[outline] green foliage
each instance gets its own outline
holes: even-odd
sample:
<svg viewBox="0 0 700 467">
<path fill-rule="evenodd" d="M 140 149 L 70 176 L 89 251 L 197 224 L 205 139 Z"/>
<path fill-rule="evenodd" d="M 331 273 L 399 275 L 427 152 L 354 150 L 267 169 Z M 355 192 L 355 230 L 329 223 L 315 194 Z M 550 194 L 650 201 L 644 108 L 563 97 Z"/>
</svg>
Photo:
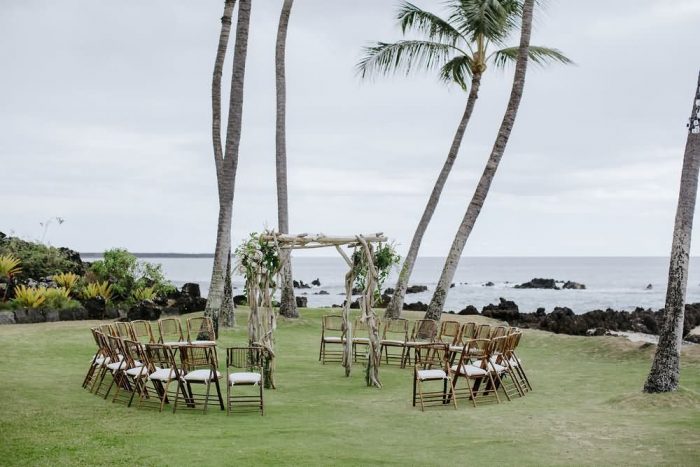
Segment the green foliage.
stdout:
<svg viewBox="0 0 700 467">
<path fill-rule="evenodd" d="M 110 302 L 112 298 L 113 294 L 113 285 L 108 283 L 106 280 L 102 282 L 97 282 L 89 283 L 86 287 L 83 293 L 84 298 L 88 299 L 93 298 L 102 297 L 106 302 Z"/>
<path fill-rule="evenodd" d="M 166 280 L 162 270 L 161 265 L 140 261 L 125 249 L 111 249 L 104 252 L 104 259 L 93 262 L 89 271 L 89 282 L 109 282 L 112 286 L 112 294 L 114 299 L 118 301 L 130 300 L 137 289 L 151 287 L 157 296 L 164 296 L 175 288 Z"/>
<path fill-rule="evenodd" d="M 134 299 L 138 301 L 151 300 L 151 301 L 155 299 L 157 295 L 153 287 L 140 287 L 135 289 L 132 294 Z"/>
<path fill-rule="evenodd" d="M 400 262 L 401 257 L 396 252 L 393 244 L 385 243 L 380 243 L 375 246 L 374 253 L 374 266 L 377 272 L 377 281 L 375 293 L 375 300 L 378 299 L 385 281 L 388 277 L 393 267 Z M 364 289 L 369 271 L 366 256 L 362 250 L 358 248 L 353 254 L 352 258 L 354 266 L 355 278 L 355 287 Z"/>
<path fill-rule="evenodd" d="M 267 277 L 267 282 L 273 289 L 275 286 L 275 277 L 281 266 L 281 262 L 278 251 L 275 245 L 262 239 L 262 235 L 257 233 L 251 233 L 249 239 L 241 243 L 234 252 L 238 270 L 246 279 L 246 284 L 249 278 L 260 272 L 261 274 L 260 280 L 263 281 Z"/>
<path fill-rule="evenodd" d="M 11 254 L 4 254 L 0 256 L 0 278 L 10 279 L 21 272 L 21 260 L 15 256 Z"/>
<path fill-rule="evenodd" d="M 57 310 L 62 309 L 72 309 L 80 307 L 80 303 L 71 299 L 69 290 L 63 287 L 57 288 L 48 288 L 44 290 L 45 301 L 41 308 L 53 309 Z"/>
<path fill-rule="evenodd" d="M 46 301 L 46 287 L 41 287 L 37 288 L 33 287 L 28 287 L 24 285 L 20 285 L 15 287 L 14 291 L 15 293 L 14 303 L 22 307 L 34 308 L 38 308 Z"/>
<path fill-rule="evenodd" d="M 30 242 L 14 237 L 0 238 L 0 255 L 11 255 L 21 260 L 22 266 L 21 272 L 16 276 L 20 278 L 28 278 L 39 279 L 52 276 L 64 272 L 72 272 L 78 274 L 82 274 L 82 264 L 70 259 L 68 250 L 53 247 L 37 243 Z"/>
<path fill-rule="evenodd" d="M 80 277 L 79 275 L 70 272 L 64 273 L 57 274 L 53 276 L 53 281 L 60 287 L 66 289 L 68 293 L 72 292 L 78 283 Z"/>
</svg>

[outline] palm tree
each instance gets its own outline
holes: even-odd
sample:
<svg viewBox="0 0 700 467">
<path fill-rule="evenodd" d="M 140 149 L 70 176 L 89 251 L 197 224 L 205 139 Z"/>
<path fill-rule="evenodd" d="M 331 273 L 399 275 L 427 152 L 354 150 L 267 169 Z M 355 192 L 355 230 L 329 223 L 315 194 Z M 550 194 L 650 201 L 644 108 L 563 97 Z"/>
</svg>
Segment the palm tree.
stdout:
<svg viewBox="0 0 700 467">
<path fill-rule="evenodd" d="M 213 114 L 212 131 L 219 200 L 219 212 L 216 244 L 212 274 L 205 315 L 211 316 L 218 336 L 218 324 L 224 292 L 224 286 L 226 279 L 226 268 L 231 245 L 231 232 L 233 200 L 240 142 L 241 138 L 243 94 L 251 4 L 251 0 L 240 0 L 239 5 L 234 54 L 225 148 L 222 149 L 221 136 L 221 100 L 220 96 L 221 78 L 231 24 L 231 16 L 235 0 L 225 0 L 224 15 L 221 20 L 222 24 L 214 71 L 212 86 L 212 104 Z"/>
<path fill-rule="evenodd" d="M 437 285 L 425 316 L 431 319 L 439 319 L 442 312 L 447 294 L 463 249 L 484 203 L 499 164 L 503 155 L 514 124 L 524 88 L 528 59 L 532 54 L 529 49 L 534 4 L 534 0 L 525 0 L 522 9 L 522 23 L 520 45 L 517 51 L 517 57 L 513 84 L 507 108 L 491 153 L 453 242 L 439 281 Z M 513 52 L 506 52 L 512 56 Z"/>
<path fill-rule="evenodd" d="M 644 385 L 644 392 L 651 393 L 674 391 L 678 387 L 680 375 L 680 352 L 683 335 L 685 298 L 688 276 L 688 268 L 692 229 L 698 186 L 698 175 L 700 164 L 700 76 L 694 99 L 683 163 L 679 196 L 674 228 L 664 316 L 658 344 L 650 372 Z"/>
<path fill-rule="evenodd" d="M 490 49 L 501 46 L 516 25 L 515 21 L 521 10 L 520 0 L 452 0 L 447 4 L 451 15 L 445 20 L 406 1 L 400 5 L 397 16 L 403 34 L 412 31 L 426 36 L 421 40 L 403 40 L 393 43 L 379 43 L 365 49 L 366 55 L 357 66 L 362 78 L 374 73 L 388 74 L 394 72 L 403 71 L 407 74 L 418 69 L 431 70 L 438 69 L 441 81 L 456 84 L 465 91 L 469 90 L 465 109 L 456 131 L 446 159 L 436 181 L 413 237 L 396 285 L 394 294 L 384 316 L 397 318 L 402 310 L 406 290 L 424 234 L 436 208 L 446 181 L 455 161 L 467 126 L 477 100 L 482 77 L 491 63 L 496 68 L 501 68 L 516 59 L 518 48 Z M 530 57 L 534 62 L 542 64 L 552 61 L 570 63 L 569 59 L 557 50 L 544 47 L 531 47 L 529 51 Z"/>
<path fill-rule="evenodd" d="M 276 46 L 276 90 L 277 102 L 276 125 L 276 170 L 278 213 L 278 229 L 280 233 L 288 233 L 289 229 L 287 176 L 286 147 L 286 93 L 285 70 L 285 54 L 287 31 L 293 0 L 284 0 L 279 21 Z M 283 316 L 294 318 L 299 316 L 296 305 L 294 293 L 290 251 L 282 255 L 282 284 L 280 306 L 280 312 Z"/>
</svg>

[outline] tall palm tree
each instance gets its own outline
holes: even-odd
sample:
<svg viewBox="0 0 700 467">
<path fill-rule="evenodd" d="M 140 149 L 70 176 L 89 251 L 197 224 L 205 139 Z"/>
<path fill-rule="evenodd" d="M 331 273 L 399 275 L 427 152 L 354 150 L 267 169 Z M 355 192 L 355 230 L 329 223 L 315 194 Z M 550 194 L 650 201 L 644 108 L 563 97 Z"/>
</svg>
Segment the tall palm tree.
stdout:
<svg viewBox="0 0 700 467">
<path fill-rule="evenodd" d="M 439 281 L 437 285 L 425 316 L 431 319 L 439 319 L 442 312 L 447 294 L 463 249 L 484 203 L 490 187 L 504 152 L 513 127 L 523 92 L 528 61 L 528 57 L 532 56 L 529 45 L 531 32 L 534 0 L 525 0 L 522 9 L 522 21 L 520 47 L 514 51 L 517 58 L 513 84 L 507 108 L 491 153 L 453 242 Z M 508 51 L 508 55 L 513 55 L 513 51 Z"/>
<path fill-rule="evenodd" d="M 386 74 L 403 71 L 407 74 L 418 69 L 429 70 L 439 69 L 439 76 L 444 82 L 456 84 L 465 91 L 469 91 L 465 109 L 456 131 L 446 159 L 436 181 L 415 232 L 401 270 L 392 299 L 386 311 L 386 317 L 398 317 L 402 310 L 406 290 L 424 234 L 433 215 L 445 184 L 456 159 L 464 134 L 476 103 L 482 78 L 489 64 L 499 69 L 516 59 L 518 48 L 502 48 L 505 40 L 516 25 L 516 20 L 521 8 L 520 0 L 452 0 L 447 4 L 450 14 L 447 20 L 405 1 L 399 7 L 397 17 L 403 34 L 412 31 L 423 35 L 426 39 L 416 40 L 403 40 L 393 43 L 379 42 L 374 46 L 365 49 L 366 55 L 357 66 L 362 78 L 374 73 Z M 534 62 L 542 64 L 554 61 L 569 63 L 569 59 L 557 50 L 544 47 L 531 47 L 529 51 L 530 57 Z"/>
<path fill-rule="evenodd" d="M 700 165 L 700 77 L 699 77 L 691 115 L 682 171 L 679 196 L 674 228 L 663 323 L 656 351 L 650 372 L 644 385 L 644 391 L 649 393 L 668 392 L 677 389 L 680 376 L 680 352 L 683 335 L 685 298 L 688 276 L 688 268 L 692 229 L 698 186 L 698 174 Z"/>
<path fill-rule="evenodd" d="M 213 116 L 212 129 L 219 202 L 219 212 L 216 243 L 212 275 L 205 314 L 212 318 L 217 333 L 226 277 L 226 268 L 230 253 L 233 200 L 240 142 L 241 138 L 243 94 L 251 4 L 251 0 L 240 0 L 239 4 L 230 95 L 225 147 L 222 150 L 221 135 L 221 100 L 220 96 L 221 78 L 231 24 L 231 16 L 235 0 L 225 0 L 224 12 L 212 83 L 212 100 Z"/>
<path fill-rule="evenodd" d="M 289 227 L 287 173 L 286 150 L 286 92 L 285 69 L 285 55 L 287 31 L 293 0 L 284 0 L 281 11 L 278 29 L 276 47 L 276 90 L 277 102 L 276 125 L 276 171 L 278 214 L 278 229 L 280 233 L 289 233 Z M 290 251 L 282 256 L 282 282 L 280 306 L 280 313 L 284 316 L 294 318 L 299 316 L 294 295 L 293 281 Z"/>
</svg>

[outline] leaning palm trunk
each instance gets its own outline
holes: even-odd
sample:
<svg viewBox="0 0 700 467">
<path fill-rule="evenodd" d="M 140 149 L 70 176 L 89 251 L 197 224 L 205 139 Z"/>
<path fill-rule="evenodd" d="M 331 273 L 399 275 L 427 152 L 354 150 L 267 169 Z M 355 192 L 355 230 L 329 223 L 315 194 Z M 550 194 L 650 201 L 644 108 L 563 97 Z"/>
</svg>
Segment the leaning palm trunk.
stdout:
<svg viewBox="0 0 700 467">
<path fill-rule="evenodd" d="M 286 151 L 286 89 L 285 66 L 285 55 L 287 31 L 293 0 L 285 0 L 282 7 L 279 23 L 276 46 L 276 88 L 277 102 L 276 125 L 276 171 L 279 233 L 289 233 L 288 195 Z M 299 316 L 296 305 L 294 293 L 291 260 L 291 249 L 284 251 L 281 257 L 282 264 L 281 275 L 282 282 L 281 289 L 280 314 L 286 317 L 295 318 Z"/>
<path fill-rule="evenodd" d="M 468 124 L 478 97 L 481 78 L 481 73 L 474 73 L 472 80 L 472 85 L 464 113 L 456 132 L 446 160 L 437 179 L 415 232 L 405 259 L 396 285 L 394 294 L 385 312 L 385 318 L 398 318 L 402 312 L 406 291 L 424 234 L 431 220 L 440 198 L 441 194 L 455 161 Z"/>
<path fill-rule="evenodd" d="M 678 387 L 680 376 L 680 354 L 683 335 L 685 298 L 688 276 L 689 257 L 694 213 L 698 187 L 698 175 L 700 163 L 700 125 L 697 121 L 700 117 L 700 76 L 699 78 L 690 121 L 689 132 L 684 156 L 679 195 L 673 235 L 664 317 L 656 351 L 650 372 L 644 385 L 644 392 L 652 393 L 673 391 Z"/>
<path fill-rule="evenodd" d="M 514 124 L 524 88 L 528 60 L 534 0 L 525 0 L 523 7 L 522 30 L 512 89 L 509 102 L 496 141 L 471 201 L 460 225 L 450 250 L 440 278 L 428 309 L 425 315 L 426 319 L 439 319 L 462 252 L 482 208 L 501 159 L 503 155 Z"/>
<path fill-rule="evenodd" d="M 225 151 L 221 149 L 220 118 L 221 113 L 220 100 L 220 87 L 222 71 L 230 29 L 231 17 L 234 1 L 226 0 L 212 86 L 213 124 L 213 140 L 219 199 L 219 215 L 213 268 L 205 315 L 210 316 L 214 324 L 215 332 L 218 336 L 218 324 L 223 296 L 227 261 L 231 245 L 231 228 L 234 190 L 241 136 L 243 96 L 243 91 L 251 4 L 250 0 L 240 0 L 234 54 Z"/>
</svg>

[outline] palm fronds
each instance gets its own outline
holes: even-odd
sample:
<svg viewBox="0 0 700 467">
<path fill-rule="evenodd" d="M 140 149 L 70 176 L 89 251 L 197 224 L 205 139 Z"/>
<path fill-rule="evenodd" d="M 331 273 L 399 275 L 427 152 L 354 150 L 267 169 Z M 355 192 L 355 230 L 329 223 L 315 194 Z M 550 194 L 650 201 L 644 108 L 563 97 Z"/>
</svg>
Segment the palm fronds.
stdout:
<svg viewBox="0 0 700 467">
<path fill-rule="evenodd" d="M 376 46 L 364 47 L 365 56 L 357 65 L 358 72 L 363 78 L 373 73 L 386 74 L 403 71 L 407 74 L 417 68 L 431 70 L 439 67 L 448 61 L 450 54 L 458 49 L 452 45 L 420 40 L 405 40 L 394 43 L 378 42 Z"/>
<path fill-rule="evenodd" d="M 557 49 L 540 46 L 530 46 L 529 51 L 529 60 L 536 65 L 543 66 L 556 62 L 564 64 L 573 64 L 574 62 Z M 515 63 L 518 53 L 518 47 L 509 47 L 493 52 L 490 57 L 496 68 L 503 68 L 508 64 Z"/>
<path fill-rule="evenodd" d="M 404 2 L 399 7 L 397 15 L 398 20 L 404 35 L 410 30 L 424 34 L 429 39 L 436 42 L 455 45 L 462 40 L 466 40 L 462 35 L 452 24 L 436 15 L 420 8 L 409 2 Z"/>
<path fill-rule="evenodd" d="M 453 82 L 458 84 L 465 92 L 468 88 L 467 78 L 472 76 L 472 60 L 470 56 L 466 55 L 458 55 L 443 65 L 440 71 L 440 77 L 444 82 L 449 83 Z"/>
</svg>

